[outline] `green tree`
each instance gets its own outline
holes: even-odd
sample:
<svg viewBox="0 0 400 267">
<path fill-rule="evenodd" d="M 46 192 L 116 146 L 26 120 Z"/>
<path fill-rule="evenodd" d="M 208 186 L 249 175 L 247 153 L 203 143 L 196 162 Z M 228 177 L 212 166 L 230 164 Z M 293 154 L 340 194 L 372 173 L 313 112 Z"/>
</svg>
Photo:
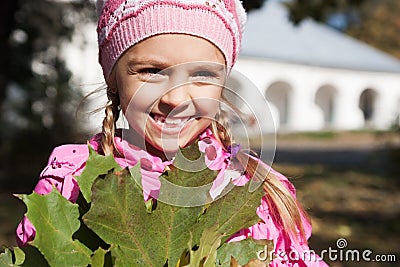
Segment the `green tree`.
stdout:
<svg viewBox="0 0 400 267">
<path fill-rule="evenodd" d="M 335 16 L 340 18 L 344 24 L 342 30 L 355 38 L 367 43 L 400 59 L 400 20 L 398 14 L 400 14 L 400 2 L 396 0 L 307 0 L 294 0 L 285 2 L 289 8 L 292 21 L 297 24 L 307 17 L 310 17 L 320 22 L 328 23 Z"/>
<path fill-rule="evenodd" d="M 245 0 L 243 1 L 242 2 L 244 7 L 248 12 L 261 7 L 265 1 L 263 0 Z"/>
<path fill-rule="evenodd" d="M 296 24 L 302 21 L 305 17 L 310 17 L 318 21 L 326 22 L 331 15 L 337 13 L 342 13 L 345 15 L 350 16 L 359 9 L 362 4 L 367 0 L 291 0 L 285 2 L 290 11 L 290 16 L 292 21 Z"/>
<path fill-rule="evenodd" d="M 10 46 L 8 40 L 11 32 L 14 27 L 14 21 L 13 16 L 17 9 L 18 5 L 17 1 L 1 1 L 0 4 L 0 50 L 2 53 L 0 63 L 0 108 L 5 98 L 5 89 L 8 79 L 8 67 L 10 63 L 10 59 L 8 51 L 10 50 Z"/>
<path fill-rule="evenodd" d="M 8 0 L 1 2 L 1 6 L 7 11 L 7 16 L 0 16 L 3 21 L 0 27 L 2 55 L 0 71 L 0 105 L 1 109 L 0 134 L 1 141 L 0 146 L 1 168 L 0 178 L 1 188 L 15 190 L 18 181 L 30 188 L 36 181 L 33 177 L 37 176 L 44 164 L 52 148 L 56 145 L 66 142 L 77 141 L 80 136 L 77 130 L 74 116 L 76 107 L 82 97 L 80 91 L 71 89 L 70 83 L 71 73 L 66 67 L 60 52 L 63 42 L 70 40 L 78 21 L 84 21 L 93 17 L 95 12 L 93 5 L 89 0 L 66 1 L 44 0 Z M 25 176 L 32 184 L 26 183 Z"/>
<path fill-rule="evenodd" d="M 400 2 L 397 0 L 384 0 L 376 1 L 370 0 L 364 2 L 360 9 L 360 18 L 359 22 L 353 24 L 348 28 L 347 33 L 354 37 L 391 54 L 400 59 Z"/>
</svg>

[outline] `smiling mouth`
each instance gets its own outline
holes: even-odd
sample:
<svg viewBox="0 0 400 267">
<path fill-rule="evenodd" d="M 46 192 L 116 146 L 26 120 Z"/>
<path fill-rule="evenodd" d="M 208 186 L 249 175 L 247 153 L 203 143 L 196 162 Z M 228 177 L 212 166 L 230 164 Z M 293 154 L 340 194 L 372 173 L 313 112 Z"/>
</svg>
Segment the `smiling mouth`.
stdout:
<svg viewBox="0 0 400 267">
<path fill-rule="evenodd" d="M 181 128 L 189 121 L 193 118 L 193 116 L 177 117 L 168 117 L 158 114 L 150 113 L 150 115 L 157 125 L 158 125 L 163 128 Z"/>
</svg>

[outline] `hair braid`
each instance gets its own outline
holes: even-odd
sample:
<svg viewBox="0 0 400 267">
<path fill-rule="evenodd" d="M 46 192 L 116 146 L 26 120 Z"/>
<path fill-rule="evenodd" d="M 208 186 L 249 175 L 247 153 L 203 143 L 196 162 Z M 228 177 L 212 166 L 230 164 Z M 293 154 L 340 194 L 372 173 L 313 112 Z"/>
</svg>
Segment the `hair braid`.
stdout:
<svg viewBox="0 0 400 267">
<path fill-rule="evenodd" d="M 119 106 L 119 97 L 118 93 L 114 93 L 111 89 L 107 89 L 107 93 L 108 101 L 105 108 L 105 118 L 103 119 L 102 130 L 101 142 L 101 146 L 105 155 L 112 155 L 115 153 L 119 153 L 116 148 L 114 139 L 116 127 L 116 121 L 118 120 L 120 111 Z"/>
<path fill-rule="evenodd" d="M 236 155 L 236 157 L 250 177 L 259 181 L 264 181 L 263 186 L 271 211 L 275 210 L 278 215 L 276 218 L 282 225 L 286 233 L 297 239 L 298 231 L 303 242 L 307 242 L 302 217 L 308 219 L 308 216 L 298 201 L 293 197 L 289 191 L 274 174 L 273 174 L 258 160 L 246 153 L 239 151 Z M 217 116 L 217 120 L 212 122 L 211 129 L 216 137 L 226 150 L 232 143 L 232 137 L 231 137 L 227 119 L 228 115 L 226 112 L 221 110 Z"/>
</svg>

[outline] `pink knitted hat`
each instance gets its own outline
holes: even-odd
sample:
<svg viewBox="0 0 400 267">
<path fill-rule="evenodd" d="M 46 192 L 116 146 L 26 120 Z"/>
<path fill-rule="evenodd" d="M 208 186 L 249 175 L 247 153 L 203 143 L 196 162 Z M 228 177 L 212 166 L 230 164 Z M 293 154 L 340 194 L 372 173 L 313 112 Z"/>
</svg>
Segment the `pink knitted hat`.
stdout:
<svg viewBox="0 0 400 267">
<path fill-rule="evenodd" d="M 99 18 L 98 23 L 98 29 L 99 61 L 103 69 L 104 78 L 108 78 L 114 65 L 123 52 L 133 45 L 151 36 L 164 33 L 181 33 L 201 37 L 211 42 L 219 48 L 225 57 L 226 63 L 229 68 L 233 66 L 239 53 L 244 25 L 246 20 L 246 14 L 240 0 L 98 0 L 96 5 Z"/>
</svg>

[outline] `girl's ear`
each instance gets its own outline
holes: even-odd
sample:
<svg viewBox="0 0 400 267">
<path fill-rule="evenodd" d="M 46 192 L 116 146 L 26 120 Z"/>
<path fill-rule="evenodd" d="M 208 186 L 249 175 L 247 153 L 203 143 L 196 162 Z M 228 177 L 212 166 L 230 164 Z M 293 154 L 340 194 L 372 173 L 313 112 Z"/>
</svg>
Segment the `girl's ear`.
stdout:
<svg viewBox="0 0 400 267">
<path fill-rule="evenodd" d="M 113 70 L 110 75 L 106 81 L 108 87 L 111 92 L 111 93 L 116 94 L 118 91 L 116 79 L 115 71 Z"/>
</svg>

